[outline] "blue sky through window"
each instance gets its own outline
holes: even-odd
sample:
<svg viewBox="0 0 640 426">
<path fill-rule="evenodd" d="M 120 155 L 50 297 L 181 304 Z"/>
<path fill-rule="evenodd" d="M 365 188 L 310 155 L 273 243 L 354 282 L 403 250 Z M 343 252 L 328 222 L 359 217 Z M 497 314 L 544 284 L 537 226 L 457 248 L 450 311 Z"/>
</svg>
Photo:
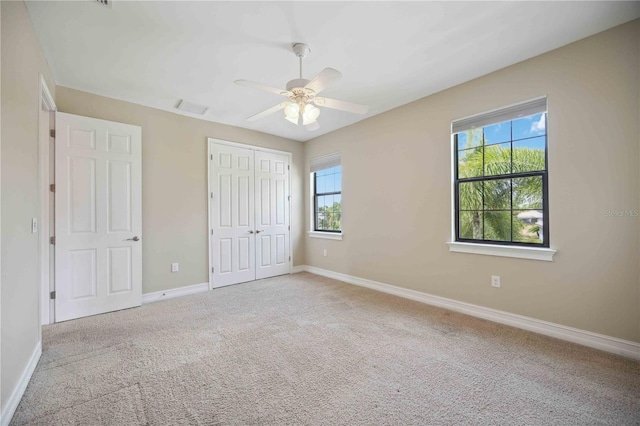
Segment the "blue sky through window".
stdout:
<svg viewBox="0 0 640 426">
<path fill-rule="evenodd" d="M 318 195 L 317 207 L 318 209 L 322 207 L 331 207 L 336 203 L 341 203 L 341 194 L 333 194 L 335 195 L 319 196 Z"/>
<path fill-rule="evenodd" d="M 537 136 L 546 135 L 546 114 L 542 113 L 522 118 L 512 121 L 513 131 L 513 140 L 515 140 Z"/>
<path fill-rule="evenodd" d="M 504 122 L 484 127 L 485 144 L 491 144 L 498 143 L 507 142 L 511 141 L 511 122 Z"/>
<path fill-rule="evenodd" d="M 320 170 L 316 172 L 316 193 L 318 194 L 334 192 L 341 192 L 341 166 L 337 166 L 332 168 L 324 169 Z"/>
<path fill-rule="evenodd" d="M 483 135 L 485 144 L 486 145 L 498 144 L 513 141 L 513 148 L 520 148 L 545 149 L 546 121 L 546 112 L 525 117 L 510 121 L 489 125 L 482 128 L 477 128 L 470 131 L 464 131 L 457 134 L 458 150 L 460 151 L 481 145 Z M 464 157 L 464 152 L 459 153 L 460 158 Z"/>
</svg>

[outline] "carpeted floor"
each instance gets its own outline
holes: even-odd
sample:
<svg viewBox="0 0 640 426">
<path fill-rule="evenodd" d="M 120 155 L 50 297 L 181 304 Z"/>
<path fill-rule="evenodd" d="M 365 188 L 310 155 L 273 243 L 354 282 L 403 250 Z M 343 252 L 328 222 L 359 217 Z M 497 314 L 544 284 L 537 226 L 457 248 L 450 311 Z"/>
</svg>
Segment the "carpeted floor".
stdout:
<svg viewBox="0 0 640 426">
<path fill-rule="evenodd" d="M 294 424 L 388 425 L 411 424 L 627 425 L 640 424 L 640 363 L 606 353 L 305 273 L 226 287 L 209 292 L 145 305 L 137 308 L 44 327 L 42 357 L 11 424 L 143 425 Z"/>
</svg>

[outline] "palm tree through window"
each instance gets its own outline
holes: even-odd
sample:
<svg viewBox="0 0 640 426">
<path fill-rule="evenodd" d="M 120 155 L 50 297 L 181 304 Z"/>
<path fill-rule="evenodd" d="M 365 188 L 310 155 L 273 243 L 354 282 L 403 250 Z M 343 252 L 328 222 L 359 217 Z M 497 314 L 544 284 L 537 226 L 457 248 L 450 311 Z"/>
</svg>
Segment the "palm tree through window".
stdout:
<svg viewBox="0 0 640 426">
<path fill-rule="evenodd" d="M 515 245 L 528 245 L 549 247 L 547 187 L 547 111 L 476 127 L 454 133 L 455 159 L 455 206 L 456 210 L 455 231 L 457 241 Z"/>
</svg>

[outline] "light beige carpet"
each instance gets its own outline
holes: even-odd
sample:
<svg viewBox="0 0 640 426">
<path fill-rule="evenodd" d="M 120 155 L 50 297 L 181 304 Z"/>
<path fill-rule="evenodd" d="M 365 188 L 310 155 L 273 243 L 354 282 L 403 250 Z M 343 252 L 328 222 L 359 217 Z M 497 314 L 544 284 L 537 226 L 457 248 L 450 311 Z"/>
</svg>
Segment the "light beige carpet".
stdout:
<svg viewBox="0 0 640 426">
<path fill-rule="evenodd" d="M 292 424 L 392 425 L 405 424 L 454 425 L 465 424 L 518 425 L 631 425 L 640 423 L 640 363 L 632 360 L 309 274 L 303 273 L 217 289 L 213 291 L 45 327 L 43 335 L 43 355 L 11 424 L 215 425 Z"/>
</svg>

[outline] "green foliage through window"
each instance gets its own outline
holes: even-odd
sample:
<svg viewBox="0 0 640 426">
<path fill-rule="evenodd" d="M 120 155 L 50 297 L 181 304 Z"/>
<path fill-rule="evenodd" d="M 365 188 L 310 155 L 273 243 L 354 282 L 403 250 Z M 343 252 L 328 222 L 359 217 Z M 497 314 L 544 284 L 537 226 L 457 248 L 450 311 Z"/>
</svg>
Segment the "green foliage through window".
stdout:
<svg viewBox="0 0 640 426">
<path fill-rule="evenodd" d="M 459 241 L 548 246 L 546 191 L 547 168 L 546 159 L 546 112 L 457 133 L 454 137 L 456 157 L 455 183 L 456 193 L 456 236 Z"/>
</svg>

